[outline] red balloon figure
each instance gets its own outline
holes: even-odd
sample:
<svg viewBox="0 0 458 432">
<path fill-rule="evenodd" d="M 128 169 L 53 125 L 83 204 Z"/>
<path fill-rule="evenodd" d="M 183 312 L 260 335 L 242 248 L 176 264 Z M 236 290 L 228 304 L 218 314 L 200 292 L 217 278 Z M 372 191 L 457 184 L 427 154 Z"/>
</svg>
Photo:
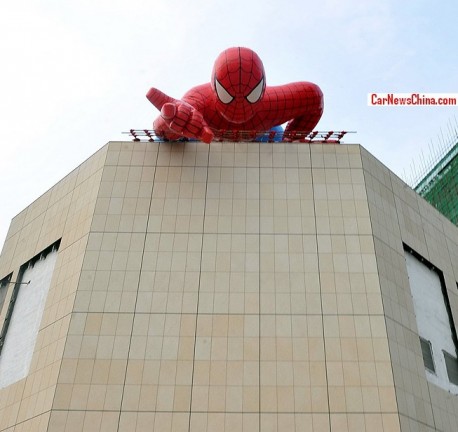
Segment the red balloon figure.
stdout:
<svg viewBox="0 0 458 432">
<path fill-rule="evenodd" d="M 323 110 L 323 94 L 318 86 L 309 82 L 297 82 L 279 86 L 266 86 L 264 67 L 258 55 L 248 48 L 234 47 L 223 51 L 218 57 L 215 62 L 210 83 L 203 84 L 192 88 L 179 101 L 152 87 L 147 94 L 148 99 L 162 114 L 152 123 L 157 136 L 171 140 L 176 140 L 184 137 L 198 139 L 208 143 L 221 131 L 267 131 L 276 126 L 288 122 L 284 133 L 285 137 L 295 137 L 298 132 L 305 133 L 312 131 L 321 117 Z"/>
</svg>

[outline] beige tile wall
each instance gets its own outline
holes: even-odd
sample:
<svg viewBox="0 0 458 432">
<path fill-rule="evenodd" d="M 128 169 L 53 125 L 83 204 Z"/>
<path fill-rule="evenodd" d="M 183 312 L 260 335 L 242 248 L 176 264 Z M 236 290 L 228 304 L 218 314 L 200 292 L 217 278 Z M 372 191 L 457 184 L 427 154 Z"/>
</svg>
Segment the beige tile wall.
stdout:
<svg viewBox="0 0 458 432">
<path fill-rule="evenodd" d="M 17 278 L 20 266 L 57 240 L 62 238 L 59 253 L 35 347 L 29 374 L 26 378 L 0 391 L 0 430 L 29 431 L 43 431 L 47 430 L 58 377 L 80 274 L 95 203 L 98 192 L 102 170 L 106 155 L 106 146 L 94 155 L 33 203 L 13 219 L 0 258 L 0 278 L 13 271 L 13 281 Z M 4 306 L 0 315 L 0 326 L 3 323 L 14 285 L 10 285 Z"/>
<path fill-rule="evenodd" d="M 29 378 L 0 392 L 0 430 L 97 431 L 331 431 L 456 430 L 456 399 L 426 381 L 404 260 L 402 241 L 443 270 L 453 311 L 457 311 L 458 241 L 455 228 L 363 149 L 355 145 L 223 143 L 148 143 L 112 142 L 50 190 L 13 220 L 0 260 L 1 278 L 62 236 L 62 243 Z"/>
<path fill-rule="evenodd" d="M 155 430 L 192 431 L 256 430 L 271 431 L 351 431 L 356 430 L 397 431 L 399 424 L 375 252 L 359 147 L 330 145 L 214 143 L 210 146 L 200 143 L 110 143 L 99 190 L 50 420 L 50 431 L 108 430 L 137 431 Z"/>
<path fill-rule="evenodd" d="M 398 178 L 366 151 L 363 151 L 363 164 L 377 259 L 377 263 L 388 332 L 389 345 L 393 367 L 394 380 L 402 430 L 449 431 L 456 431 L 458 423 L 458 401 L 456 397 L 430 383 L 426 379 L 403 250 L 403 242 L 429 261 L 443 272 L 448 296 L 456 325 L 458 318 L 458 297 L 456 280 L 458 275 L 457 247 L 458 243 L 458 231 L 456 227 L 407 186 Z"/>
</svg>

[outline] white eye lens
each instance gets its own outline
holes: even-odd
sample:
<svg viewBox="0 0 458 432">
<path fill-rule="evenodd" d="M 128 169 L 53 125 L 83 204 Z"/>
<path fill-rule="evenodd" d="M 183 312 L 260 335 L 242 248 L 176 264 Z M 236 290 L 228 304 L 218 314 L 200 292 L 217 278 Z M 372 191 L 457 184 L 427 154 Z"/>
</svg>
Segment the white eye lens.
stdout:
<svg viewBox="0 0 458 432">
<path fill-rule="evenodd" d="M 254 103 L 258 101 L 260 98 L 262 94 L 264 85 L 264 79 L 261 79 L 261 80 L 257 86 L 252 90 L 250 94 L 246 97 L 247 99 L 250 103 Z"/>
<path fill-rule="evenodd" d="M 224 104 L 228 104 L 233 100 L 233 96 L 230 95 L 225 88 L 221 85 L 217 79 L 215 79 L 215 86 L 218 97 Z"/>
</svg>

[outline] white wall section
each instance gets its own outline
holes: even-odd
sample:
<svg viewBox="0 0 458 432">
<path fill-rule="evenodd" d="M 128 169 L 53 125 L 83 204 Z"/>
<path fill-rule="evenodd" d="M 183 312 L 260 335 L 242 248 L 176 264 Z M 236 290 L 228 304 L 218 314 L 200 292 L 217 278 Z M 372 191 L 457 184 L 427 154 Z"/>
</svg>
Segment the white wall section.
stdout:
<svg viewBox="0 0 458 432">
<path fill-rule="evenodd" d="M 426 370 L 427 379 L 440 387 L 458 395 L 458 386 L 449 382 L 443 351 L 444 350 L 455 357 L 456 355 L 456 350 L 450 325 L 449 317 L 442 291 L 441 281 L 436 271 L 432 270 L 409 252 L 405 252 L 407 268 L 419 335 L 431 343 L 433 358 L 435 366 L 435 373 Z"/>
<path fill-rule="evenodd" d="M 29 371 L 36 341 L 46 301 L 57 256 L 57 250 L 53 250 L 24 271 L 21 282 L 31 282 L 27 285 L 21 285 L 16 301 L 0 359 L 0 388 L 3 388 L 26 377 Z"/>
</svg>

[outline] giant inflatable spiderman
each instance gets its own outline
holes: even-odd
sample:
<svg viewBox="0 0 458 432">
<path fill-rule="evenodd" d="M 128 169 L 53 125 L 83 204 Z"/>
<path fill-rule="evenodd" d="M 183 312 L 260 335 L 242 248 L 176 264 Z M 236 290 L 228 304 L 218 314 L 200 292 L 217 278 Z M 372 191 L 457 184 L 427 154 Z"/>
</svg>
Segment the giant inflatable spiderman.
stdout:
<svg viewBox="0 0 458 432">
<path fill-rule="evenodd" d="M 241 47 L 233 47 L 222 52 L 216 59 L 212 74 L 211 82 L 191 88 L 180 101 L 171 97 L 152 87 L 147 94 L 148 99 L 162 114 L 152 123 L 157 136 L 170 140 L 176 140 L 184 137 L 198 139 L 210 144 L 215 135 L 224 131 L 265 131 L 287 122 L 285 136 L 294 136 L 299 132 L 307 133 L 313 130 L 321 117 L 323 110 L 323 94 L 318 86 L 309 82 L 297 82 L 279 86 L 267 87 L 263 64 L 258 55 L 250 49 Z"/>
</svg>

